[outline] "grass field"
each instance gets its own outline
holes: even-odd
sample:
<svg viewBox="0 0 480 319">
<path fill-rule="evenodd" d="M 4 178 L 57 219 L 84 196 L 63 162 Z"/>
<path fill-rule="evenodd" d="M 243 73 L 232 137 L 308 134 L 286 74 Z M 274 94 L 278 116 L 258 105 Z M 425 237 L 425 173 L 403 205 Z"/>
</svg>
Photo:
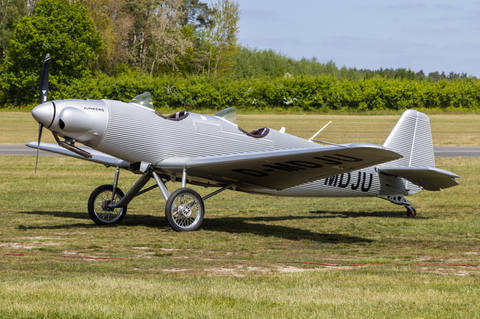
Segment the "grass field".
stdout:
<svg viewBox="0 0 480 319">
<path fill-rule="evenodd" d="M 379 144 L 383 143 L 402 113 L 397 114 L 369 116 L 365 115 L 340 115 L 324 114 L 320 115 L 312 114 L 304 115 L 300 114 L 288 115 L 267 113 L 263 114 L 237 114 L 239 126 L 249 131 L 262 127 L 268 127 L 279 130 L 282 126 L 286 128 L 287 133 L 304 138 L 309 138 L 330 121 L 333 122 L 317 137 L 323 140 L 338 143 L 362 142 Z M 434 146 L 480 146 L 480 131 L 478 127 L 480 120 L 480 114 L 430 114 Z M 23 144 L 30 141 L 36 141 L 38 134 L 38 125 L 29 112 L 5 112 L 0 112 L 0 144 Z M 54 143 L 54 138 L 46 129 L 42 138 L 42 142 Z"/>
<path fill-rule="evenodd" d="M 479 318 L 480 276 L 480 210 L 477 199 L 480 188 L 479 158 L 436 158 L 437 166 L 461 175 L 460 186 L 438 192 L 424 192 L 409 198 L 419 213 L 415 219 L 407 219 L 403 208 L 378 199 L 325 199 L 264 197 L 227 191 L 206 201 L 206 218 L 200 231 L 180 234 L 171 230 L 164 217 L 164 203 L 158 189 L 143 195 L 129 205 L 127 215 L 121 224 L 113 227 L 98 227 L 89 219 L 86 204 L 91 191 L 99 185 L 112 183 L 113 169 L 65 157 L 41 157 L 38 175 L 33 174 L 35 158 L 31 156 L 0 156 L 0 318 L 155 318 L 164 317 L 291 318 L 324 317 L 345 318 Z M 330 134 L 321 138 L 341 143 L 347 134 L 381 144 L 399 116 L 361 117 L 334 117 Z M 250 129 L 266 125 L 274 128 L 287 127 L 287 131 L 307 138 L 332 118 L 326 114 L 309 129 L 305 123 L 309 116 L 241 115 L 238 120 L 241 126 Z M 456 134 L 436 133 L 444 137 L 440 145 L 473 145 L 478 135 L 471 114 L 452 119 L 433 115 L 431 125 Z M 1 112 L 1 144 L 19 144 L 36 138 L 37 126 L 28 113 Z M 31 133 L 20 142 L 14 136 L 21 128 L 8 128 L 10 116 L 27 126 L 33 126 Z M 119 186 L 126 191 L 137 179 L 133 174 L 122 172 Z M 336 122 L 344 123 L 348 130 L 333 127 Z M 203 196 L 210 190 L 196 188 Z M 364 129 L 355 135 L 356 128 Z"/>
</svg>

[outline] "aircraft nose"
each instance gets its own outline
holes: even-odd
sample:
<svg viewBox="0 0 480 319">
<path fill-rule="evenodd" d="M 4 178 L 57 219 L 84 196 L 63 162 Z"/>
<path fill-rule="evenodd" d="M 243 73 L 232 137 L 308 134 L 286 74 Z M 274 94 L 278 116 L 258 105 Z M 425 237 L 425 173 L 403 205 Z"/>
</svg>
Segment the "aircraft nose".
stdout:
<svg viewBox="0 0 480 319">
<path fill-rule="evenodd" d="M 52 123 L 55 116 L 55 107 L 53 103 L 51 102 L 47 102 L 36 106 L 32 111 L 32 115 L 36 121 L 42 124 L 47 128 L 51 126 L 51 122 Z"/>
</svg>

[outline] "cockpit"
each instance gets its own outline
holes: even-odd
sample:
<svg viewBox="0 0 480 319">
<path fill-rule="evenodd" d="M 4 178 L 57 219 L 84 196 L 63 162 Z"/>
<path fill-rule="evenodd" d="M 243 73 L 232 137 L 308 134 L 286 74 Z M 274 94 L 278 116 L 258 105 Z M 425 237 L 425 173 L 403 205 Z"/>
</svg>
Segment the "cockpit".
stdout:
<svg viewBox="0 0 480 319">
<path fill-rule="evenodd" d="M 236 116 L 236 111 L 234 107 L 230 107 L 217 112 L 214 116 L 229 122 L 237 126 L 240 131 L 248 136 L 256 138 L 262 138 L 268 135 L 270 131 L 268 128 L 260 128 L 255 130 L 251 132 L 248 132 L 239 127 Z M 135 97 L 128 103 L 130 103 L 142 106 L 150 109 L 155 111 L 152 100 L 152 96 L 148 91 Z M 175 121 L 180 121 L 188 117 L 189 112 L 185 111 L 182 111 L 166 116 L 157 112 L 155 114 L 164 119 Z"/>
<path fill-rule="evenodd" d="M 127 103 L 131 103 L 146 107 L 150 109 L 154 110 L 154 108 L 151 95 L 149 92 L 146 92 L 135 97 L 130 101 Z"/>
<path fill-rule="evenodd" d="M 248 136 L 256 138 L 262 138 L 266 136 L 270 131 L 267 127 L 257 129 L 251 132 L 248 132 L 238 126 L 236 115 L 236 111 L 234 107 L 230 107 L 220 111 L 213 116 L 220 118 L 221 118 L 227 121 L 236 125 L 240 131 Z"/>
<path fill-rule="evenodd" d="M 150 109 L 154 111 L 155 111 L 153 104 L 151 93 L 147 92 L 134 97 L 131 101 L 127 102 L 133 104 L 134 104 L 149 108 Z M 155 114 L 165 119 L 176 121 L 179 121 L 185 119 L 190 114 L 186 111 L 180 111 L 182 112 L 177 112 L 173 114 L 166 116 L 157 112 L 155 112 Z"/>
</svg>

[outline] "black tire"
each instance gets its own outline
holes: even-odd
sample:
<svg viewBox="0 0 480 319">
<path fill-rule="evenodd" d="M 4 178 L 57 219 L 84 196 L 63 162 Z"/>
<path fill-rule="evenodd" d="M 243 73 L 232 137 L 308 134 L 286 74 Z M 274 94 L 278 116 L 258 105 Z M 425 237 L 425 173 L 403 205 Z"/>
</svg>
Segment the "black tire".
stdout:
<svg viewBox="0 0 480 319">
<path fill-rule="evenodd" d="M 168 222 L 173 229 L 177 231 L 193 231 L 198 229 L 202 224 L 204 216 L 204 205 L 201 196 L 195 191 L 189 188 L 181 188 L 173 192 L 167 200 L 165 210 L 165 214 Z"/>
<path fill-rule="evenodd" d="M 118 223 L 122 221 L 125 216 L 127 211 L 127 207 L 122 208 L 110 209 L 105 209 L 103 205 L 106 202 L 111 202 L 113 189 L 113 185 L 102 185 L 95 189 L 91 194 L 88 201 L 88 210 L 90 218 L 98 225 L 110 225 Z M 124 195 L 123 191 L 117 187 L 115 193 L 114 202 L 118 202 Z"/>
<path fill-rule="evenodd" d="M 407 217 L 411 218 L 416 217 L 416 212 L 415 208 L 414 208 L 410 206 L 408 207 L 407 208 L 407 213 L 406 211 Z"/>
</svg>

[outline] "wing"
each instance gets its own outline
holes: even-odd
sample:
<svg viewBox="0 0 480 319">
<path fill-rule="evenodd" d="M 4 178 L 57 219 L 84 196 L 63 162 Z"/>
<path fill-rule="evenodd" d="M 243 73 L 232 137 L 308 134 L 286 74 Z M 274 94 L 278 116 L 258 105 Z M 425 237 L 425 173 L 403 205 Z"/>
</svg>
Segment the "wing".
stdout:
<svg viewBox="0 0 480 319">
<path fill-rule="evenodd" d="M 382 167 L 378 167 L 378 172 L 389 175 L 398 176 L 407 180 L 416 185 L 432 191 L 438 191 L 441 189 L 448 188 L 459 184 L 455 178 L 459 178 L 460 176 L 445 170 L 433 167 Z"/>
<path fill-rule="evenodd" d="M 233 181 L 275 189 L 283 189 L 342 173 L 367 167 L 397 159 L 403 156 L 379 145 L 354 143 L 354 144 L 331 146 L 323 146 L 285 150 L 202 157 L 175 157 L 166 159 L 156 164 L 154 168 L 166 172 L 181 172 L 185 166 L 188 175 L 214 180 Z"/>
<path fill-rule="evenodd" d="M 88 151 L 92 156 L 92 158 L 86 158 L 82 156 L 72 152 L 56 144 L 40 143 L 40 150 L 51 152 L 58 154 L 72 157 L 93 162 L 103 164 L 109 166 L 117 166 L 121 168 L 130 169 L 130 163 L 125 161 L 109 155 L 89 148 Z M 38 143 L 36 142 L 31 142 L 24 144 L 27 146 L 32 148 L 37 149 Z"/>
</svg>

